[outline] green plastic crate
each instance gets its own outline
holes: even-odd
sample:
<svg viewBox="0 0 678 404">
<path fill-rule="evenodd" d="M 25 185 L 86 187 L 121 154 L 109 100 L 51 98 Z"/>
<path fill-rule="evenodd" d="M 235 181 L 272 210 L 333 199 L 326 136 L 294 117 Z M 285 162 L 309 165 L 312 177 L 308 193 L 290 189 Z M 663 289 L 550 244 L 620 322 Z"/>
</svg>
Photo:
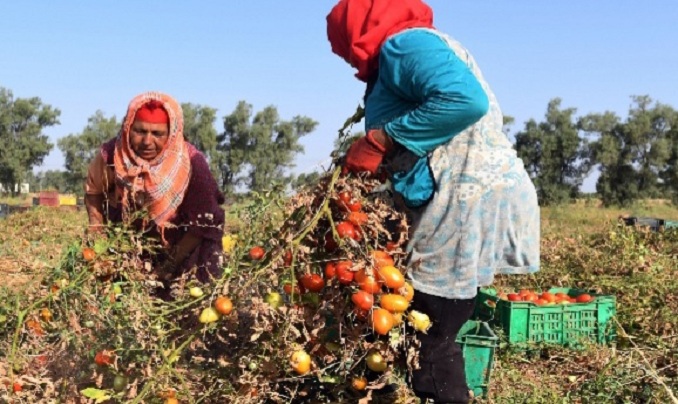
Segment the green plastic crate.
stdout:
<svg viewBox="0 0 678 404">
<path fill-rule="evenodd" d="M 498 338 L 486 322 L 469 320 L 462 327 L 457 337 L 456 342 L 461 346 L 465 364 L 465 370 L 467 385 L 474 393 L 476 397 L 486 396 L 489 385 L 495 350 L 498 344 Z"/>
<path fill-rule="evenodd" d="M 575 347 L 580 345 L 585 341 L 606 344 L 612 343 L 616 337 L 616 330 L 612 320 L 616 313 L 616 300 L 614 296 L 596 294 L 577 289 L 563 288 L 554 288 L 547 290 L 553 294 L 562 292 L 574 297 L 584 293 L 590 293 L 595 299 L 588 303 L 559 304 L 540 306 L 530 302 L 512 302 L 498 299 L 495 289 L 481 289 L 478 295 L 476 310 L 476 317 L 485 319 L 499 326 L 503 331 L 510 345 L 518 347 L 528 347 L 535 344 L 551 344 Z"/>
<path fill-rule="evenodd" d="M 678 221 L 668 220 L 664 220 L 664 224 L 663 224 L 665 229 L 674 229 L 678 228 Z"/>
</svg>

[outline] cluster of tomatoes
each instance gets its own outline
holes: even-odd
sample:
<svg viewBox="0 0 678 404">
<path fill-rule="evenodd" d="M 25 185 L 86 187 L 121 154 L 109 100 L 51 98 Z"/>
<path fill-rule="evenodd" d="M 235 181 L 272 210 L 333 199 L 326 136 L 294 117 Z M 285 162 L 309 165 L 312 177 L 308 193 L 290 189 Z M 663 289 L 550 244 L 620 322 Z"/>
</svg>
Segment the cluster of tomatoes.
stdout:
<svg viewBox="0 0 678 404">
<path fill-rule="evenodd" d="M 348 303 L 348 311 L 343 312 L 343 304 L 336 305 L 342 316 L 347 316 L 367 326 L 371 332 L 378 336 L 386 336 L 407 319 L 414 330 L 425 331 L 431 326 L 428 316 L 410 309 L 415 289 L 406 281 L 405 274 L 398 268 L 397 257 L 401 252 L 393 234 L 384 234 L 383 211 L 375 212 L 381 208 L 371 205 L 364 209 L 361 191 L 355 188 L 350 191 L 346 189 L 332 193 L 329 205 L 332 220 L 320 221 L 314 230 L 309 244 L 311 259 L 307 256 L 294 263 L 294 249 L 287 245 L 281 256 L 284 275 L 281 282 L 281 294 L 274 291 L 265 296 L 265 302 L 276 308 L 288 302 L 293 305 L 303 304 L 313 298 L 325 301 L 340 296 L 339 301 Z M 289 360 L 290 367 L 296 374 L 305 375 L 312 370 L 312 350 L 307 351 L 302 348 L 294 351 Z M 365 352 L 364 360 L 367 368 L 376 373 L 385 372 L 389 367 L 385 353 L 374 347 Z M 253 246 L 248 253 L 249 259 L 254 262 L 261 261 L 274 254 L 260 246 Z M 351 386 L 357 390 L 365 389 L 367 384 L 363 376 L 356 375 L 351 381 Z M 321 204 L 317 199 L 311 205 L 317 207 Z M 293 266 L 293 276 L 287 276 Z M 323 200 L 324 194 L 317 197 Z"/>
<path fill-rule="evenodd" d="M 514 302 L 530 302 L 540 306 L 549 305 L 583 303 L 588 303 L 594 300 L 593 296 L 587 293 L 584 293 L 573 296 L 563 292 L 556 292 L 554 293 L 547 291 L 539 293 L 528 289 L 523 289 L 517 292 L 509 293 L 503 292 L 498 295 L 499 299 Z"/>
</svg>

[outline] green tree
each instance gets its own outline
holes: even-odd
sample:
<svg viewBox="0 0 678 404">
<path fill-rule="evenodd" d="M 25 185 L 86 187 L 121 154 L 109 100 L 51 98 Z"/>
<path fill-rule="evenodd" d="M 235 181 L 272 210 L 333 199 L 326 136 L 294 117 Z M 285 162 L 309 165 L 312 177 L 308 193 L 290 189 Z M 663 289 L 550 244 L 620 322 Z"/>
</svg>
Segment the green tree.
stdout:
<svg viewBox="0 0 678 404">
<path fill-rule="evenodd" d="M 41 164 L 53 147 L 47 135 L 43 134 L 43 130 L 48 127 L 59 124 L 60 111 L 42 103 L 39 97 L 25 98 L 14 98 L 10 90 L 0 87 L 0 145 L 0 183 L 5 189 L 14 191 L 14 184 L 21 183 L 25 181 L 29 172 L 37 165 Z"/>
<path fill-rule="evenodd" d="M 218 149 L 222 152 L 220 160 L 222 188 L 227 195 L 233 194 L 240 186 L 252 191 L 261 191 L 276 183 L 290 182 L 294 177 L 288 171 L 295 166 L 293 162 L 297 154 L 303 152 L 304 148 L 299 142 L 300 138 L 312 132 L 317 127 L 317 122 L 308 117 L 296 116 L 290 121 L 281 121 L 276 107 L 270 106 L 252 116 L 252 106 L 244 101 L 240 101 L 233 112 L 224 118 L 224 133 L 218 136 Z"/>
<path fill-rule="evenodd" d="M 678 203 L 678 111 L 674 111 L 671 115 L 669 126 L 670 128 L 666 134 L 669 141 L 669 157 L 664 168 L 660 171 L 659 176 L 661 180 L 665 194 L 672 199 L 674 203 Z"/>
<path fill-rule="evenodd" d="M 633 104 L 624 123 L 614 113 L 592 114 L 582 118 L 582 128 L 589 133 L 597 134 L 598 138 L 592 148 L 594 161 L 599 165 L 601 174 L 596 185 L 597 190 L 605 205 L 629 205 L 638 198 L 662 196 L 665 192 L 659 173 L 666 170 L 671 156 L 671 140 L 669 134 L 675 111 L 669 106 L 653 102 L 649 96 L 631 96 Z"/>
<path fill-rule="evenodd" d="M 83 185 L 87 176 L 87 171 L 90 163 L 99 151 L 102 144 L 116 136 L 120 128 L 121 123 L 117 121 L 116 117 L 106 118 L 102 111 L 96 111 L 94 115 L 89 118 L 87 124 L 81 133 L 77 134 L 70 134 L 58 140 L 57 144 L 59 148 L 65 156 L 66 178 L 66 187 L 65 191 L 79 194 L 83 194 Z"/>
<path fill-rule="evenodd" d="M 544 122 L 528 121 L 524 130 L 516 134 L 516 148 L 518 155 L 523 161 L 529 174 L 533 180 L 539 197 L 540 203 L 544 205 L 563 202 L 577 195 L 580 187 L 591 169 L 590 151 L 587 139 L 580 137 L 578 125 L 574 118 L 575 108 L 561 109 L 561 99 L 555 98 L 549 102 Z"/>
<path fill-rule="evenodd" d="M 46 171 L 38 172 L 30 182 L 32 190 L 36 191 L 45 190 L 57 190 L 62 193 L 72 193 L 70 184 L 69 183 L 69 172 L 58 170 L 48 170 Z M 82 184 L 80 184 L 80 189 L 82 189 Z"/>
<path fill-rule="evenodd" d="M 221 171 L 220 164 L 223 159 L 222 153 L 218 148 L 218 133 L 215 127 L 216 117 L 216 109 L 198 104 L 183 103 L 182 107 L 184 119 L 184 129 L 183 131 L 185 139 L 191 143 L 205 155 L 209 163 L 211 172 L 220 183 Z"/>
</svg>

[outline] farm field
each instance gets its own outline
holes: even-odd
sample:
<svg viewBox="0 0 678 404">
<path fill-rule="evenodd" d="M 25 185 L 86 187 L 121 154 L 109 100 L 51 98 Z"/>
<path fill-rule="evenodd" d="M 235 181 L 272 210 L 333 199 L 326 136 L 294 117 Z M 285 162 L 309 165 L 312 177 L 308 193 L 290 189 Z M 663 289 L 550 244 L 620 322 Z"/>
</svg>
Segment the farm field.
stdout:
<svg viewBox="0 0 678 404">
<path fill-rule="evenodd" d="M 542 208 L 542 271 L 532 276 L 499 277 L 493 286 L 502 290 L 534 289 L 541 290 L 553 287 L 567 287 L 591 290 L 616 296 L 617 301 L 615 322 L 617 329 L 616 345 L 608 347 L 590 345 L 578 350 L 551 347 L 528 353 L 510 349 L 499 334 L 501 344 L 496 353 L 488 397 L 475 399 L 476 403 L 674 403 L 678 392 L 678 283 L 678 231 L 653 232 L 621 225 L 619 216 L 644 216 L 678 220 L 678 209 L 661 201 L 647 201 L 628 209 L 600 208 L 592 201 L 581 201 L 572 205 Z M 27 212 L 15 214 L 0 220 L 0 286 L 3 298 L 37 293 L 43 278 L 68 257 L 81 241 L 86 222 L 86 212 L 44 208 L 37 208 Z M 391 402 L 416 402 L 402 385 L 396 398 L 390 398 Z M 244 402 L 257 402 L 251 391 L 234 393 L 248 398 Z M 232 216 L 234 234 L 246 224 Z M 11 341 L 0 341 L 0 356 L 5 357 L 3 350 L 9 349 Z M 9 301 L 1 302 L 0 315 L 13 307 Z M 0 379 L 7 377 L 7 369 L 0 367 Z M 194 402 L 185 397 L 180 402 Z"/>
</svg>

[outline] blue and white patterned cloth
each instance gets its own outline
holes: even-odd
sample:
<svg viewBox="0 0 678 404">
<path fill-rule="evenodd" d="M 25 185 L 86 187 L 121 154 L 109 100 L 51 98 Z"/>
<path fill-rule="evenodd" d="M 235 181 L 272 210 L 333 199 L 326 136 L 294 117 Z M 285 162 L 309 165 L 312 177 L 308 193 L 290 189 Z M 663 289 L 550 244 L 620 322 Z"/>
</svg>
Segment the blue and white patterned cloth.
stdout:
<svg viewBox="0 0 678 404">
<path fill-rule="evenodd" d="M 525 274 L 539 271 L 540 215 L 535 189 L 512 145 L 502 130 L 502 114 L 496 99 L 469 52 L 456 41 L 436 30 L 416 28 L 406 30 L 391 37 L 382 45 L 379 63 L 379 76 L 365 101 L 366 129 L 382 128 L 420 163 L 425 159 L 429 164 L 414 164 L 414 170 L 422 170 L 406 177 L 420 184 L 397 183 L 406 195 L 408 186 L 419 195 L 428 182 L 418 180 L 428 175 L 435 190 L 427 204 L 410 211 L 411 220 L 408 273 L 415 289 L 432 295 L 454 299 L 470 299 L 476 295 L 478 287 L 490 285 L 497 273 Z"/>
</svg>

